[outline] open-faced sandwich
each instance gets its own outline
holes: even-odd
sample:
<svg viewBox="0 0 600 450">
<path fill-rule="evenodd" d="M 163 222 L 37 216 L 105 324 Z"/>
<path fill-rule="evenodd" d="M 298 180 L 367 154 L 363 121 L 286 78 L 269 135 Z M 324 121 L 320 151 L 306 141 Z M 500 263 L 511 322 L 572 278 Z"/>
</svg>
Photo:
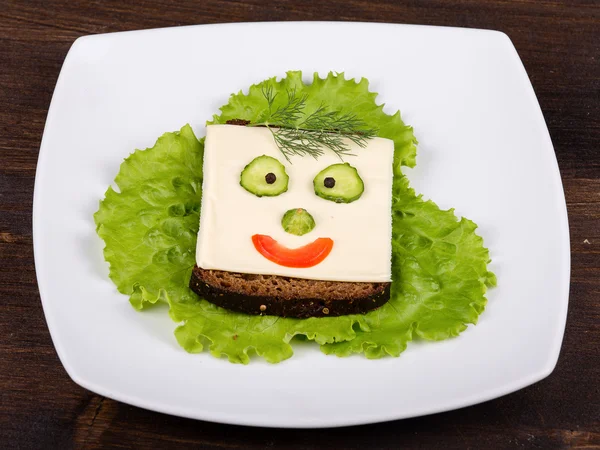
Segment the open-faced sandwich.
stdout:
<svg viewBox="0 0 600 450">
<path fill-rule="evenodd" d="M 191 288 L 202 297 L 222 307 L 251 314 L 267 314 L 299 318 L 362 313 L 375 309 L 389 300 L 391 277 L 391 214 L 393 143 L 390 139 L 373 138 L 366 141 L 363 147 L 347 139 L 345 143 L 350 154 L 343 159 L 325 146 L 318 157 L 297 154 L 286 157 L 279 149 L 270 130 L 265 127 L 227 125 L 208 125 L 205 144 L 202 210 L 196 257 L 197 264 L 192 275 Z"/>
</svg>

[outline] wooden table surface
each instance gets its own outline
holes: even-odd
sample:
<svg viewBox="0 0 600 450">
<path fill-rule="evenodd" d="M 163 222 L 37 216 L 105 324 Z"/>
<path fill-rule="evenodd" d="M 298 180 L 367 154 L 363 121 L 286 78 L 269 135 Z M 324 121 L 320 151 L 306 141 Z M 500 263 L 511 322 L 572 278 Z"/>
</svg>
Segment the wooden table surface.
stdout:
<svg viewBox="0 0 600 450">
<path fill-rule="evenodd" d="M 172 447 L 186 445 L 209 448 L 395 448 L 399 447 L 446 448 L 600 448 L 600 3 L 596 1 L 542 1 L 472 0 L 377 2 L 364 0 L 292 2 L 273 0 L 269 2 L 213 1 L 197 2 L 157 0 L 123 1 L 1 1 L 0 6 L 0 331 L 0 448 L 23 448 Z M 51 97 L 62 62 L 72 42 L 81 35 L 128 30 L 194 24 L 261 20 L 354 20 L 486 28 L 504 31 L 513 41 L 527 69 L 548 125 L 561 171 L 569 213 L 572 255 L 572 275 L 569 315 L 561 354 L 556 369 L 547 379 L 511 395 L 473 407 L 431 416 L 366 426 L 324 430 L 274 430 L 214 424 L 168 416 L 125 405 L 88 392 L 71 381 L 58 360 L 45 323 L 36 282 L 32 250 L 31 209 L 38 150 Z"/>
</svg>

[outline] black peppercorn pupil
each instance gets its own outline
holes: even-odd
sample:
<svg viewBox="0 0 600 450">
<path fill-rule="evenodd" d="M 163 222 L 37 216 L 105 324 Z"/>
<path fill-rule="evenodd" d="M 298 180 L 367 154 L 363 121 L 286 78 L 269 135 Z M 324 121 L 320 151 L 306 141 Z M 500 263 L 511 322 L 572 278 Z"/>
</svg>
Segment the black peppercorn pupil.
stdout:
<svg viewBox="0 0 600 450">
<path fill-rule="evenodd" d="M 272 184 L 275 183 L 276 179 L 276 175 L 273 173 L 269 173 L 265 175 L 265 180 L 268 184 Z"/>
<path fill-rule="evenodd" d="M 332 177 L 326 177 L 324 180 L 324 186 L 328 188 L 333 188 L 335 185 L 335 179 Z"/>
</svg>

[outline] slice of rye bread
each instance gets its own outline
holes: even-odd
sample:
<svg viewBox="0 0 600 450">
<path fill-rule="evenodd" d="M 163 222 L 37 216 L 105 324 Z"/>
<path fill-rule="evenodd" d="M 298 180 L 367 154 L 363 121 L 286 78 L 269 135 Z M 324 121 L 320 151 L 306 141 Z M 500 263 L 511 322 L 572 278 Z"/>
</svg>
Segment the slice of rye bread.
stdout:
<svg viewBox="0 0 600 450">
<path fill-rule="evenodd" d="M 207 270 L 194 266 L 190 282 L 190 288 L 204 299 L 224 308 L 249 314 L 259 314 L 301 318 L 335 316 L 368 312 L 381 306 L 389 300 L 391 283 L 379 282 L 344 282 L 304 279 L 271 275 L 261 275 L 237 273 L 217 270 Z"/>
</svg>

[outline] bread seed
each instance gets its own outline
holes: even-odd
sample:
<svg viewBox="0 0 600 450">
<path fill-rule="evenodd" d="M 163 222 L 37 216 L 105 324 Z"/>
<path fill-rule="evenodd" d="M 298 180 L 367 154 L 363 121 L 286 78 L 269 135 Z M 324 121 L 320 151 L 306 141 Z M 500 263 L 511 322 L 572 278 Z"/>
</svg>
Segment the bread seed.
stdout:
<svg viewBox="0 0 600 450">
<path fill-rule="evenodd" d="M 329 314 L 329 309 L 325 307 L 325 309 L 324 307 L 322 311 L 325 315 Z"/>
<path fill-rule="evenodd" d="M 260 305 L 260 311 L 265 311 L 267 309 L 266 306 L 267 305 Z"/>
</svg>

